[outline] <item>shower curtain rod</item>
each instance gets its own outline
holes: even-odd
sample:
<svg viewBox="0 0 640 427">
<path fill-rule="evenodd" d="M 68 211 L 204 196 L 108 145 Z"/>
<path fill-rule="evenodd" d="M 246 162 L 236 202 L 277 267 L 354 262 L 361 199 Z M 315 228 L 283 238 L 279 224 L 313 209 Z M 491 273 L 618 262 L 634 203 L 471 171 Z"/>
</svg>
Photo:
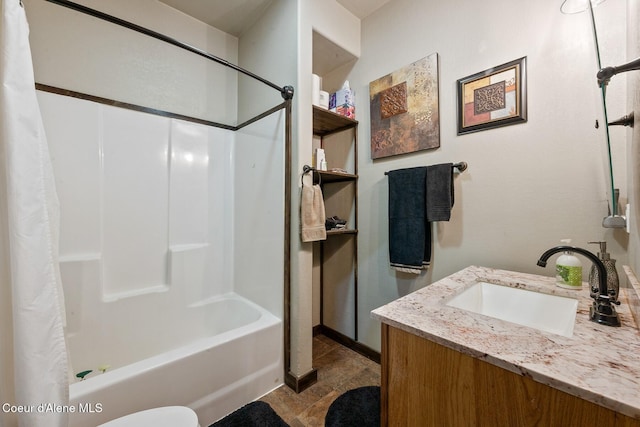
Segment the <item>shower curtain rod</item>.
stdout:
<svg viewBox="0 0 640 427">
<path fill-rule="evenodd" d="M 269 115 L 286 107 L 287 101 L 286 100 L 266 111 L 237 125 L 230 125 L 185 115 L 124 102 L 61 88 L 36 82 L 35 85 L 36 90 L 89 101 L 102 104 L 151 114 L 186 121 L 233 131 L 237 131 Z"/>
<path fill-rule="evenodd" d="M 289 86 L 281 87 L 245 69 L 216 56 L 197 48 L 179 41 L 175 39 L 133 23 L 82 5 L 66 0 L 46 0 L 49 2 L 101 19 L 157 39 L 201 56 L 246 75 L 280 92 L 281 95 L 285 100 L 293 98 L 293 87 Z"/>
</svg>

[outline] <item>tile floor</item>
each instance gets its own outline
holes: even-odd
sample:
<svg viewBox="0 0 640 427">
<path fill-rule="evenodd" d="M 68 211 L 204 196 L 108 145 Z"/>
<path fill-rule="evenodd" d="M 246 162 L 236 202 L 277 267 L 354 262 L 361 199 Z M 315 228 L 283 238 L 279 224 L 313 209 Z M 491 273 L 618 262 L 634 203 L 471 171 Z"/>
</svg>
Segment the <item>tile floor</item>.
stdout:
<svg viewBox="0 0 640 427">
<path fill-rule="evenodd" d="M 292 427 L 319 427 L 324 426 L 324 421 L 327 410 L 333 401 L 344 392 L 359 387 L 373 385 L 380 385 L 380 365 L 322 335 L 313 338 L 313 366 L 317 369 L 318 381 L 298 395 L 285 385 L 259 399 L 270 404 L 273 409 Z"/>
</svg>

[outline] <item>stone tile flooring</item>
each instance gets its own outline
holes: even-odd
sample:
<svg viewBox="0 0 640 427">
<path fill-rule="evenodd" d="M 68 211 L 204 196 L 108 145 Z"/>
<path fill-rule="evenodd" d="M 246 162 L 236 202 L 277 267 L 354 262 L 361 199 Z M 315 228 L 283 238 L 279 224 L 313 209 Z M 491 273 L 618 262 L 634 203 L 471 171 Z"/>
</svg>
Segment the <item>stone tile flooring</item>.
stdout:
<svg viewBox="0 0 640 427">
<path fill-rule="evenodd" d="M 322 335 L 313 338 L 313 366 L 317 369 L 318 381 L 298 395 L 285 385 L 259 399 L 270 404 L 273 409 L 292 427 L 320 427 L 324 426 L 325 415 L 332 402 L 340 395 L 348 390 L 364 386 L 380 385 L 380 365 Z"/>
</svg>

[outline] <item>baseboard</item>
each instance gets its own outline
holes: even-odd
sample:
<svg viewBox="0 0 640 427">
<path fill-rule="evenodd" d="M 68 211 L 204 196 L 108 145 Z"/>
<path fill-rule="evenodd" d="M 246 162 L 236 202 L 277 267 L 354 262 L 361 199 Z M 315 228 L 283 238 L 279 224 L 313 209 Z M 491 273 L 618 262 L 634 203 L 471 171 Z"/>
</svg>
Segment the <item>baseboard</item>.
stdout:
<svg viewBox="0 0 640 427">
<path fill-rule="evenodd" d="M 289 372 L 285 373 L 285 384 L 297 393 L 301 392 L 317 382 L 317 371 L 318 370 L 314 369 L 301 377 L 297 377 Z"/>
<path fill-rule="evenodd" d="M 324 325 L 317 325 L 313 327 L 313 336 L 321 334 L 360 354 L 377 363 L 380 364 L 381 360 L 381 354 L 365 345 L 356 341 L 349 337 Z"/>
<path fill-rule="evenodd" d="M 312 328 L 313 337 L 314 337 L 318 335 L 322 334 L 322 330 L 326 327 L 323 325 L 317 325 Z"/>
</svg>

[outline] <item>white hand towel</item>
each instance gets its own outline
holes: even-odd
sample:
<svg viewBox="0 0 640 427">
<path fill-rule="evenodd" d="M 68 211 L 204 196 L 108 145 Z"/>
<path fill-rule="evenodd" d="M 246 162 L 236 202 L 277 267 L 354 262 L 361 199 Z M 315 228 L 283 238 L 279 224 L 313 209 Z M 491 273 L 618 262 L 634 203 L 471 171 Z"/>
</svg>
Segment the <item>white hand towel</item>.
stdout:
<svg viewBox="0 0 640 427">
<path fill-rule="evenodd" d="M 303 186 L 301 197 L 301 237 L 303 242 L 311 242 L 321 240 L 326 240 L 325 217 L 325 210 L 322 192 L 319 185 Z"/>
</svg>

